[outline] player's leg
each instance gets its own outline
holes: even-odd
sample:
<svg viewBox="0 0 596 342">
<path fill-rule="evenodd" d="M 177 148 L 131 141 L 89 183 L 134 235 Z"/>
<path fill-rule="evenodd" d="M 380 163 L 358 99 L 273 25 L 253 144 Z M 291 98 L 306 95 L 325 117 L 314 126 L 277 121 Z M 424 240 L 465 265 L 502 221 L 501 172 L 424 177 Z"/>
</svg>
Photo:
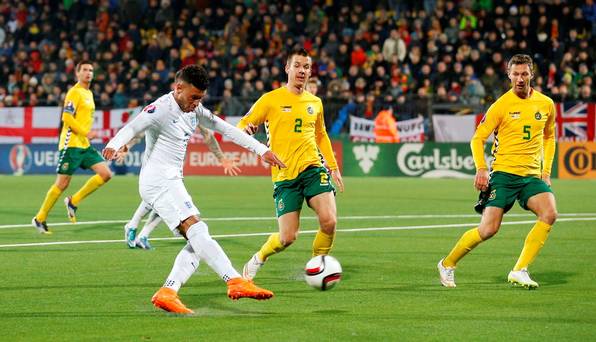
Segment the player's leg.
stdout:
<svg viewBox="0 0 596 342">
<path fill-rule="evenodd" d="M 471 229 L 467 231 L 463 234 L 449 254 L 443 259 L 443 266 L 448 267 L 456 267 L 456 265 L 462 258 L 479 244 L 495 235 L 499 230 L 504 213 L 504 209 L 497 207 L 487 207 L 484 210 L 479 226 Z"/>
<path fill-rule="evenodd" d="M 125 241 L 129 248 L 135 248 L 136 229 L 139 225 L 142 218 L 148 213 L 152 210 L 151 206 L 144 201 L 141 201 L 133 216 L 129 222 L 125 224 L 124 229 Z"/>
<path fill-rule="evenodd" d="M 308 202 L 311 208 L 316 212 L 319 223 L 319 229 L 317 232 L 313 241 L 312 250 L 312 254 L 313 256 L 330 254 L 329 253 L 333 245 L 336 232 L 337 218 L 337 212 L 335 200 L 335 196 L 333 192 L 325 192 L 312 197 Z"/>
<path fill-rule="evenodd" d="M 93 147 L 90 147 L 81 151 L 81 167 L 84 169 L 92 169 L 96 174 L 89 179 L 87 181 L 72 197 L 67 197 L 65 200 L 65 204 L 68 216 L 72 223 L 76 222 L 76 210 L 81 201 L 111 179 L 112 173 L 107 164 L 100 155 Z"/>
<path fill-rule="evenodd" d="M 200 259 L 206 262 L 220 277 L 223 280 L 227 283 L 228 289 L 228 297 L 232 299 L 247 298 L 251 298 L 261 300 L 273 297 L 273 292 L 258 287 L 251 281 L 241 278 L 239 273 L 233 267 L 230 260 L 221 247 L 209 234 L 208 227 L 206 223 L 196 216 L 191 216 L 183 221 L 179 227 L 180 232 L 186 237 L 189 243 L 197 253 Z"/>
<path fill-rule="evenodd" d="M 266 241 L 261 247 L 247 262 L 243 267 L 242 277 L 249 280 L 253 280 L 259 270 L 270 256 L 279 253 L 284 250 L 296 240 L 299 229 L 299 223 L 300 211 L 293 211 L 282 215 L 278 219 L 279 232 L 271 234 Z"/>
<path fill-rule="evenodd" d="M 206 262 L 228 285 L 228 296 L 233 299 L 244 297 L 249 297 L 257 299 L 267 299 L 273 296 L 272 292 L 257 287 L 253 284 L 241 278 L 239 273 L 234 269 L 229 259 L 219 244 L 211 238 L 206 224 L 200 220 L 199 212 L 192 202 L 192 198 L 185 189 L 181 180 L 175 180 L 168 183 L 166 191 L 157 187 L 153 193 L 160 194 L 151 199 L 151 190 L 147 191 L 141 188 L 141 194 L 144 200 L 153 203 L 153 208 L 164 221 L 172 231 L 182 234 L 200 259 Z"/>
<path fill-rule="evenodd" d="M 163 287 L 158 290 L 151 299 L 152 303 L 157 307 L 166 311 L 177 313 L 186 314 L 193 313 L 180 300 L 177 293 L 180 288 L 197 268 L 199 259 L 198 254 L 193 250 L 191 245 L 187 244 L 179 253 L 175 260 L 173 267 Z M 168 189 L 160 186 L 147 186 L 141 185 L 139 190 L 145 203 L 153 203 L 154 210 L 162 213 L 168 217 L 167 224 L 174 234 L 180 235 L 178 226 L 182 220 L 182 214 L 174 204 L 173 196 L 168 193 Z M 197 208 L 193 206 L 188 210 L 198 213 Z"/>
<path fill-rule="evenodd" d="M 58 174 L 54 183 L 49 189 L 40 208 L 38 212 L 32 220 L 32 224 L 37 228 L 40 233 L 51 234 L 47 226 L 46 222 L 47 216 L 50 210 L 51 210 L 62 193 L 68 186 L 71 179 L 71 175 L 63 174 Z"/>
<path fill-rule="evenodd" d="M 504 212 L 503 208 L 495 207 L 486 207 L 483 212 L 480 225 L 465 232 L 460 238 L 449 254 L 445 258 L 440 260 L 437 266 L 439 271 L 441 284 L 446 287 L 456 287 L 455 280 L 455 269 L 458 262 L 467 254 L 475 248 L 482 242 L 493 236 L 498 232 Z"/>
<path fill-rule="evenodd" d="M 149 216 L 143 228 L 137 237 L 135 241 L 135 245 L 139 248 L 149 250 L 153 248 L 149 242 L 149 237 L 153 230 L 163 221 L 159 215 L 153 211 Z"/>
<path fill-rule="evenodd" d="M 296 180 L 277 182 L 275 187 L 274 194 L 275 205 L 278 222 L 279 232 L 271 234 L 257 253 L 255 253 L 243 267 L 243 276 L 245 279 L 252 280 L 268 258 L 273 255 L 281 252 L 295 241 L 299 232 L 300 213 L 304 199 L 301 189 L 300 180 Z"/>
<path fill-rule="evenodd" d="M 71 200 L 72 203 L 75 207 L 79 205 L 81 201 L 100 187 L 106 183 L 111 179 L 112 175 L 111 171 L 105 162 L 100 162 L 90 167 L 96 174 L 90 178 L 88 180 L 72 197 Z"/>
<path fill-rule="evenodd" d="M 337 219 L 337 212 L 335 200 L 335 190 L 329 181 L 330 177 L 326 168 L 321 167 L 307 170 L 303 173 L 304 181 L 304 194 L 307 200 L 308 205 L 316 212 L 319 223 L 319 229 L 313 241 L 312 252 L 312 256 L 321 255 L 328 255 L 331 249 L 335 238 Z"/>
<path fill-rule="evenodd" d="M 544 245 L 547 239 L 552 226 L 556 220 L 557 216 L 556 201 L 552 192 L 547 191 L 535 194 L 528 198 L 526 203 L 521 197 L 520 200 L 522 206 L 532 211 L 537 217 L 537 221 L 526 237 L 523 249 L 513 269 L 508 276 L 510 282 L 530 288 L 538 287 L 538 283 L 531 279 L 527 270 L 529 266 L 535 259 L 541 249 Z"/>
<path fill-rule="evenodd" d="M 475 209 L 482 212 L 482 217 L 479 226 L 465 232 L 460 238 L 449 254 L 445 258 L 440 260 L 437 266 L 440 275 L 441 285 L 448 287 L 455 287 L 455 269 L 458 262 L 468 253 L 481 243 L 495 235 L 499 230 L 504 213 L 511 209 L 521 189 L 512 184 L 520 177 L 500 172 L 493 172 L 490 177 L 488 195 L 483 203 L 476 205 Z"/>
<path fill-rule="evenodd" d="M 162 288 L 156 292 L 152 298 L 152 303 L 157 307 L 165 310 L 171 312 L 187 314 L 194 312 L 187 308 L 180 300 L 177 294 L 181 286 L 186 283 L 199 266 L 199 258 L 188 242 L 185 247 L 180 251 L 175 260 L 173 267 Z"/>
</svg>

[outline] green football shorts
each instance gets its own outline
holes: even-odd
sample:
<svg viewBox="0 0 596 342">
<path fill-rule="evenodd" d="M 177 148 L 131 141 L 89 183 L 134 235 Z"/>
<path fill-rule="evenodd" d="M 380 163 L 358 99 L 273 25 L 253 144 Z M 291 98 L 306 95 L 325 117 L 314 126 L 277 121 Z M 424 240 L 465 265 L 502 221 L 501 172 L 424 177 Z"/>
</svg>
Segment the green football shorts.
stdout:
<svg viewBox="0 0 596 342">
<path fill-rule="evenodd" d="M 60 151 L 60 157 L 56 171 L 58 174 L 73 175 L 77 168 L 88 169 L 98 163 L 103 162 L 104 160 L 97 150 L 91 146 L 87 148 L 65 148 Z"/>
<path fill-rule="evenodd" d="M 287 180 L 274 183 L 274 191 L 273 196 L 275 204 L 277 218 L 287 213 L 301 210 L 304 199 L 308 200 L 317 195 L 326 192 L 336 192 L 330 181 L 330 176 L 328 170 L 324 167 L 317 167 L 313 166 L 306 169 L 298 175 L 298 177 L 292 180 Z"/>
<path fill-rule="evenodd" d="M 487 190 L 480 193 L 479 199 L 475 207 L 476 212 L 481 214 L 485 207 L 492 206 L 504 209 L 504 212 L 508 212 L 512 207 L 516 200 L 523 209 L 528 210 L 527 204 L 530 197 L 540 193 L 548 192 L 552 192 L 551 188 L 540 178 L 529 176 L 520 176 L 504 172 L 496 171 L 491 174 L 489 182 L 489 186 Z"/>
</svg>

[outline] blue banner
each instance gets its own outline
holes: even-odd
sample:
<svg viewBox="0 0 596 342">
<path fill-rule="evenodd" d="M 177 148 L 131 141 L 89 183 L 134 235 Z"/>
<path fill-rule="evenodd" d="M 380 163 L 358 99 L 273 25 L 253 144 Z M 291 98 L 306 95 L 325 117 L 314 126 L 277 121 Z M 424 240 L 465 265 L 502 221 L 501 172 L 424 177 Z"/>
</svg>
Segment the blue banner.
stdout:
<svg viewBox="0 0 596 342">
<path fill-rule="evenodd" d="M 0 144 L 0 174 L 12 174 L 16 175 L 31 174 L 55 174 L 59 158 L 59 152 L 56 144 Z M 126 157 L 124 163 L 109 162 L 111 169 L 117 174 L 123 174 L 130 173 L 139 174 L 142 161 L 142 156 L 145 148 L 144 143 L 139 143 L 133 147 Z M 92 170 L 85 170 L 79 169 L 75 174 L 92 174 Z M 101 144 L 93 144 L 94 148 L 101 152 L 105 145 Z"/>
</svg>

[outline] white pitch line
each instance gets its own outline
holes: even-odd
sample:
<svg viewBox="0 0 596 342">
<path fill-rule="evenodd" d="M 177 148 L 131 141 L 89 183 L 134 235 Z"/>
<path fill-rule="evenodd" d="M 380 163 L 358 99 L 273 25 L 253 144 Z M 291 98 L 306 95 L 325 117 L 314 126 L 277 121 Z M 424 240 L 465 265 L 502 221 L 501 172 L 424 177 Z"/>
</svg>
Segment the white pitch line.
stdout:
<svg viewBox="0 0 596 342">
<path fill-rule="evenodd" d="M 480 218 L 480 215 L 476 214 L 423 214 L 419 215 L 413 214 L 408 215 L 382 215 L 360 216 L 339 216 L 338 220 L 354 220 L 377 219 L 411 219 L 434 218 Z M 123 224 L 129 222 L 129 220 L 99 220 L 97 221 L 86 221 L 78 222 L 74 224 L 70 222 L 50 223 L 51 227 L 60 226 L 86 225 L 105 224 Z M 268 217 L 226 217 L 204 218 L 205 221 L 222 221 L 226 222 L 241 221 L 259 221 L 276 220 L 276 218 L 267 216 Z M 558 217 L 569 217 L 596 216 L 596 213 L 559 213 Z M 18 224 L 0 225 L 0 229 L 19 228 L 32 228 L 32 224 Z M 533 214 L 523 214 L 507 214 L 507 217 L 530 217 L 535 215 Z M 308 216 L 302 216 L 301 219 L 308 220 L 316 220 L 318 217 Z"/>
<path fill-rule="evenodd" d="M 357 232 L 384 231 L 414 230 L 423 229 L 452 228 L 464 228 L 477 226 L 479 222 L 471 223 L 448 224 L 440 225 L 429 225 L 407 226 L 379 227 L 355 228 L 338 229 L 338 233 Z M 83 240 L 81 241 L 61 241 L 53 242 L 31 243 L 12 244 L 0 245 L 0 248 L 29 247 L 43 246 L 62 245 L 85 244 L 116 243 L 122 243 L 126 241 L 122 240 Z M 272 232 L 261 232 L 259 233 L 246 233 L 234 234 L 212 235 L 213 238 L 228 238 L 241 237 L 268 236 Z M 578 217 L 574 218 L 559 218 L 556 222 L 589 221 L 596 221 L 596 217 Z M 511 225 L 530 224 L 535 223 L 535 220 L 520 221 L 504 222 L 501 225 Z M 178 240 L 182 237 L 167 237 L 165 238 L 152 238 L 151 241 L 172 240 Z M 318 230 L 303 230 L 300 234 L 314 234 Z"/>
</svg>

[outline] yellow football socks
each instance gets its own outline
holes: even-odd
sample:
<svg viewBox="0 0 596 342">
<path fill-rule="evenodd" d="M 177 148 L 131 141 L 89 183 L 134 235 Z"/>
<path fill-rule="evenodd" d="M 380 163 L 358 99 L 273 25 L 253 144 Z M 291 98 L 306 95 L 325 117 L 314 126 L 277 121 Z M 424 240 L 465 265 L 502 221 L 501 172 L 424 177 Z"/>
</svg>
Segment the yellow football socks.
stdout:
<svg viewBox="0 0 596 342">
<path fill-rule="evenodd" d="M 96 174 L 89 179 L 78 192 L 73 195 L 71 201 L 74 206 L 78 206 L 78 205 L 83 199 L 96 190 L 105 183 L 103 179 L 98 175 Z"/>
<path fill-rule="evenodd" d="M 537 221 L 533 227 L 528 234 L 525 241 L 524 246 L 516 264 L 513 270 L 516 271 L 526 268 L 532 263 L 547 239 L 549 233 L 551 229 L 551 225 L 541 221 Z"/>
<path fill-rule="evenodd" d="M 456 244 L 452 250 L 449 254 L 443 261 L 443 267 L 455 267 L 458 261 L 462 258 L 469 252 L 477 246 L 482 240 L 479 232 L 477 227 L 465 232 Z"/>
<path fill-rule="evenodd" d="M 39 211 L 36 215 L 36 219 L 40 222 L 46 221 L 48 213 L 52 208 L 57 200 L 60 196 L 62 192 L 54 183 L 48 191 L 45 198 Z"/>
<path fill-rule="evenodd" d="M 279 233 L 274 233 L 268 238 L 267 242 L 263 245 L 258 253 L 259 258 L 264 261 L 270 256 L 279 252 L 284 251 L 285 247 L 281 242 Z"/>
<path fill-rule="evenodd" d="M 319 229 L 313 241 L 312 250 L 313 256 L 322 255 L 327 255 L 331 249 L 334 241 L 335 233 L 331 234 L 328 234 Z"/>
</svg>

